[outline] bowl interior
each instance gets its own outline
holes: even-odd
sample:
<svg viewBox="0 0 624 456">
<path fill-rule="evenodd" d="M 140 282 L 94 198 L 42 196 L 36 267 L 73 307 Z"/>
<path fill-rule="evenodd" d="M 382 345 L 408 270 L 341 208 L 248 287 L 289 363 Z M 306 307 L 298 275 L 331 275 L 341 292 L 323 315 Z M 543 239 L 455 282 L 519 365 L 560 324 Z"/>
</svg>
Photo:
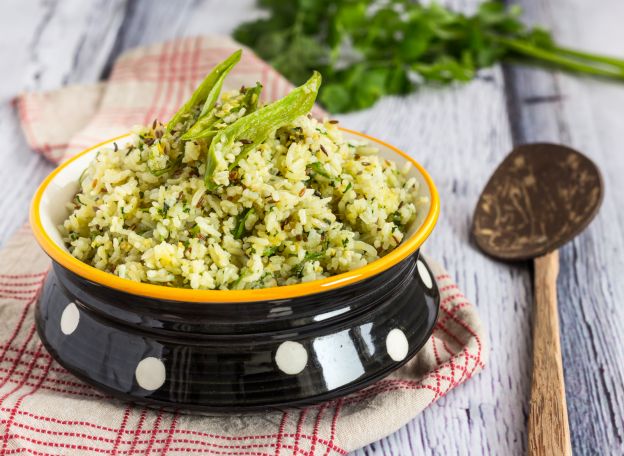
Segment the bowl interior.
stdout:
<svg viewBox="0 0 624 456">
<path fill-rule="evenodd" d="M 112 143 L 116 142 L 120 147 L 130 141 L 130 136 L 125 136 L 120 139 L 112 140 L 79 156 L 62 168 L 54 177 L 43 191 L 38 209 L 42 227 L 54 243 L 64 251 L 68 252 L 60 234 L 58 228 L 68 216 L 67 203 L 71 201 L 79 188 L 78 182 L 81 174 L 93 159 L 101 148 L 112 147 Z M 419 208 L 418 216 L 408 229 L 405 240 L 415 234 L 421 226 L 429 211 L 432 198 L 431 192 L 425 178 L 418 168 L 412 166 L 409 171 L 409 176 L 415 177 L 419 183 L 418 190 L 420 195 L 427 197 L 428 203 Z M 386 159 L 395 161 L 401 169 L 407 159 L 388 146 L 371 138 L 369 138 L 380 150 L 379 155 Z M 345 138 L 360 141 L 364 138 L 354 132 L 344 131 Z"/>
</svg>

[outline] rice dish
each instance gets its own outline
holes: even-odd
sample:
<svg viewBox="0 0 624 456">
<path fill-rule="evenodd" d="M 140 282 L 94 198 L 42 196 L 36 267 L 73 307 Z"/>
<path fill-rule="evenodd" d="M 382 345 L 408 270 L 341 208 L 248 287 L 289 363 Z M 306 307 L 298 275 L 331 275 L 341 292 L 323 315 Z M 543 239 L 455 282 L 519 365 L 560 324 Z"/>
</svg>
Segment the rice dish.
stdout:
<svg viewBox="0 0 624 456">
<path fill-rule="evenodd" d="M 359 268 L 397 248 L 426 198 L 419 196 L 417 179 L 407 177 L 407 168 L 379 157 L 375 147 L 366 142 L 345 139 L 335 120 L 320 121 L 307 114 L 320 85 L 320 75 L 294 91 L 301 106 L 278 102 L 259 108 L 257 99 L 262 86 L 233 91 L 189 101 L 171 121 L 134 128 L 127 142 L 102 148 L 80 178 L 80 188 L 68 208 L 70 213 L 60 229 L 69 252 L 85 263 L 133 281 L 197 289 L 246 289 L 287 285 L 315 280 Z M 216 75 L 223 79 L 226 70 Z"/>
</svg>

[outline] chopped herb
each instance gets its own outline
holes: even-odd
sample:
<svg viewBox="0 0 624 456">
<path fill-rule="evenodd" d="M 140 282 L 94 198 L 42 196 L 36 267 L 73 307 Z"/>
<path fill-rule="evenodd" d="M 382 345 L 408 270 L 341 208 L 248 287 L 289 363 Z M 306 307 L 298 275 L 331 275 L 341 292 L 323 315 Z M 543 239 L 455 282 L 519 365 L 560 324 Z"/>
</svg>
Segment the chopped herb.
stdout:
<svg viewBox="0 0 624 456">
<path fill-rule="evenodd" d="M 270 246 L 272 247 L 267 247 L 264 251 L 262 255 L 264 257 L 270 257 L 274 255 L 277 251 L 279 246 Z"/>
<path fill-rule="evenodd" d="M 76 241 L 79 237 L 79 234 L 74 232 L 70 232 L 72 233 L 69 233 L 69 236 L 72 241 Z"/>
<path fill-rule="evenodd" d="M 396 211 L 392 214 L 391 219 L 391 220 L 400 230 L 402 226 L 402 218 L 399 212 L 397 211 Z"/>
<path fill-rule="evenodd" d="M 268 272 L 264 272 L 262 276 L 253 284 L 252 288 L 262 288 L 264 284 L 264 282 L 268 277 L 272 277 L 274 273 L 266 271 Z"/>
<path fill-rule="evenodd" d="M 332 176 L 327 172 L 325 168 L 321 162 L 315 162 L 308 166 L 312 169 L 312 171 L 315 173 L 328 179 L 332 179 Z"/>
<path fill-rule="evenodd" d="M 245 225 L 246 221 L 250 215 L 254 213 L 254 207 L 246 209 L 242 214 L 239 215 L 233 235 L 235 239 L 239 239 L 245 234 L 246 230 Z"/>
<path fill-rule="evenodd" d="M 233 289 L 237 288 L 236 287 L 241 281 L 243 277 L 243 276 L 242 272 L 237 279 L 232 283 L 231 288 Z"/>
<path fill-rule="evenodd" d="M 74 198 L 80 205 L 84 205 L 86 204 L 82 202 L 80 198 L 80 195 L 78 194 L 76 194 Z"/>
<path fill-rule="evenodd" d="M 293 267 L 292 272 L 300 279 L 303 275 L 303 270 L 306 262 L 319 260 L 326 254 L 323 252 L 311 252 L 306 254 L 301 262 Z"/>
<path fill-rule="evenodd" d="M 169 206 L 165 201 L 162 208 L 158 210 L 158 213 L 163 217 L 165 217 L 166 216 L 168 212 L 170 207 Z"/>
<path fill-rule="evenodd" d="M 352 183 L 350 182 L 349 182 L 345 190 L 344 189 L 344 193 L 348 192 L 352 187 Z"/>
</svg>

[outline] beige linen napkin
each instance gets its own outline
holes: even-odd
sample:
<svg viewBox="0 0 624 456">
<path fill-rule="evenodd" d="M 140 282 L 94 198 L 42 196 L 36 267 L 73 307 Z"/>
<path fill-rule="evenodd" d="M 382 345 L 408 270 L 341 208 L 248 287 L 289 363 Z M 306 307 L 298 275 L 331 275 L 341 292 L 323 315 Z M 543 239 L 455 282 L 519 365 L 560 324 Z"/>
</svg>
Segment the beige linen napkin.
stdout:
<svg viewBox="0 0 624 456">
<path fill-rule="evenodd" d="M 294 454 L 316 455 L 343 454 L 392 433 L 450 390 L 466 380 L 483 367 L 487 353 L 484 334 L 475 307 L 466 299 L 452 280 L 438 264 L 429 260 L 442 296 L 440 317 L 431 338 L 417 356 L 397 372 L 366 389 L 343 398 L 312 407 L 256 415 L 213 417 L 185 415 L 116 402 L 78 380 L 56 363 L 44 349 L 35 332 L 33 311 L 50 262 L 36 244 L 28 227 L 23 227 L 0 253 L 0 436 L 0 454 L 25 453 L 36 454 L 190 454 L 239 455 Z M 241 46 L 224 37 L 197 37 L 176 40 L 127 52 L 116 63 L 109 81 L 99 85 L 68 87 L 53 92 L 24 94 L 17 99 L 17 104 L 24 132 L 32 148 L 56 162 L 98 142 L 126 132 L 131 125 L 152 122 L 153 118 L 168 119 L 212 66 Z M 264 101 L 280 97 L 291 88 L 291 84 L 248 50 L 227 81 L 229 89 L 262 81 Z"/>
</svg>

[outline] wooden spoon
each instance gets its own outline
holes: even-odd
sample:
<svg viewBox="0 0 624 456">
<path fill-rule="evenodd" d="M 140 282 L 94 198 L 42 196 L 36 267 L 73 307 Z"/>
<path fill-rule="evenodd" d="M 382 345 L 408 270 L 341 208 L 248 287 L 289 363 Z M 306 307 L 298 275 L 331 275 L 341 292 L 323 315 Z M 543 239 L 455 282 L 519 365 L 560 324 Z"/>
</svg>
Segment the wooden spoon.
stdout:
<svg viewBox="0 0 624 456">
<path fill-rule="evenodd" d="M 523 260 L 534 258 L 534 295 L 535 303 L 533 329 L 533 365 L 528 425 L 528 454 L 533 455 L 571 455 L 571 450 L 560 345 L 556 286 L 559 264 L 557 249 L 582 231 L 596 215 L 603 197 L 603 182 L 599 170 L 592 161 L 577 151 L 561 145 L 541 143 L 522 145 L 514 149 L 498 167 L 485 187 L 475 210 L 472 232 L 477 245 L 490 256 L 505 260 Z"/>
</svg>

